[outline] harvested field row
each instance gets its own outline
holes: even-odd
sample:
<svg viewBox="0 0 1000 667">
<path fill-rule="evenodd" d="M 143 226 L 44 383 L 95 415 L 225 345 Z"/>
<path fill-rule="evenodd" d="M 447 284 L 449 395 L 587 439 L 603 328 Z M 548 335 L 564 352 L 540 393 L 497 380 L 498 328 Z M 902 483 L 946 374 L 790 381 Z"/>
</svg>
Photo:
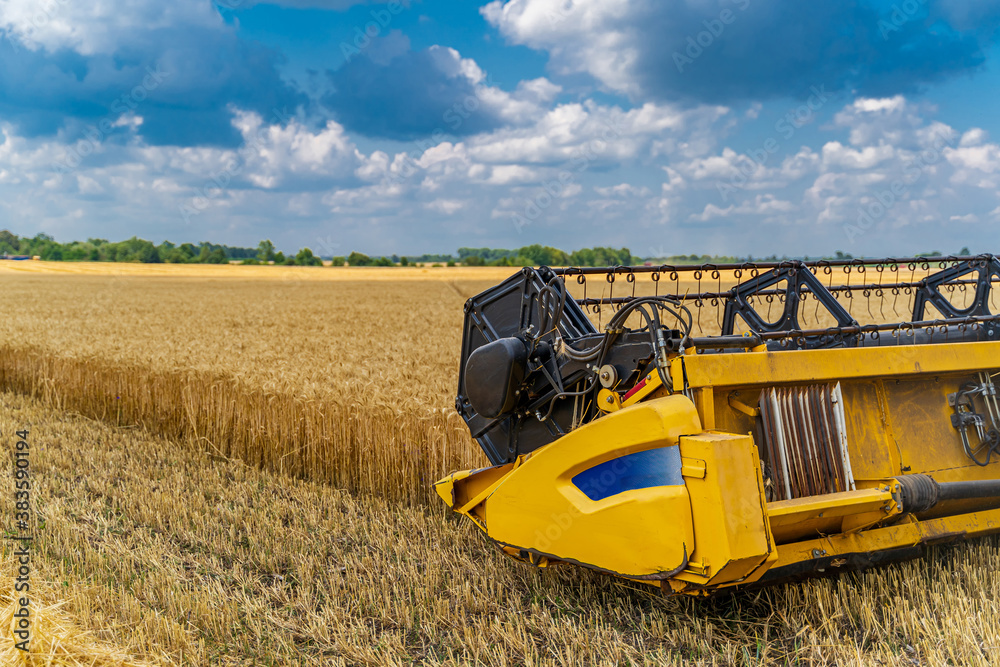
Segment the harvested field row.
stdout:
<svg viewBox="0 0 1000 667">
<path fill-rule="evenodd" d="M 33 577 L 49 603 L 64 599 L 63 613 L 109 651 L 131 656 L 131 662 L 86 662 L 86 655 L 45 664 L 321 665 L 456 664 L 519 665 L 637 664 L 732 665 L 990 665 L 1000 661 L 1000 634 L 994 621 L 1000 611 L 999 544 L 997 538 L 933 551 L 931 558 L 867 573 L 703 601 L 662 598 L 648 590 L 574 568 L 535 570 L 503 558 L 468 526 L 435 509 L 408 508 L 261 471 L 131 429 L 117 428 L 43 407 L 38 401 L 8 393 L 0 395 L 0 431 L 8 440 L 15 429 L 30 427 L 36 510 L 40 519 Z M 0 492 L 0 513 L 8 517 L 13 510 L 11 494 Z M 9 467 L 3 468 L 0 487 L 13 484 Z M 4 541 L 4 562 L 9 572 L 12 546 Z"/>
</svg>

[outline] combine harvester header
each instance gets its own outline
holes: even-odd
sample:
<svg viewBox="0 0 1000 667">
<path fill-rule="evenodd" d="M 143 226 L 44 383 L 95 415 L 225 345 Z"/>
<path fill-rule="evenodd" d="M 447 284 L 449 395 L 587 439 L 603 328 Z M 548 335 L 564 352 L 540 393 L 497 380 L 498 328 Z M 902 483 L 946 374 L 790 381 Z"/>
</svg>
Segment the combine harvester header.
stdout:
<svg viewBox="0 0 1000 667">
<path fill-rule="evenodd" d="M 1000 410 L 994 378 L 1000 370 L 1000 319 L 991 287 L 1000 279 L 1000 262 L 993 254 L 980 256 L 686 266 L 526 269 L 466 302 L 457 408 L 493 466 L 455 473 L 435 485 L 441 497 L 513 557 L 540 567 L 563 561 L 658 586 L 665 592 L 704 595 L 725 587 L 778 582 L 918 556 L 931 545 L 1000 531 Z"/>
</svg>

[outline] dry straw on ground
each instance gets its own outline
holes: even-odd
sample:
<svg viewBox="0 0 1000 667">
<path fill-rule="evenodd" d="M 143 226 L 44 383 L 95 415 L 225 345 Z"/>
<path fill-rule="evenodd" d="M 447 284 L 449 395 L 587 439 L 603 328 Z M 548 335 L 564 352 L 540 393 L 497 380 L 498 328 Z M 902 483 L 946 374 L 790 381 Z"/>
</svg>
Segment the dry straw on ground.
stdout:
<svg viewBox="0 0 1000 667">
<path fill-rule="evenodd" d="M 219 461 L 194 448 L 49 409 L 25 397 L 4 393 L 0 397 L 0 434 L 30 426 L 40 527 L 34 566 L 36 580 L 48 582 L 43 600 L 65 599 L 64 613 L 105 647 L 95 657 L 114 651 L 156 664 L 211 665 L 386 665 L 408 664 L 565 665 L 991 665 L 1000 660 L 1000 578 L 995 567 L 1000 549 L 994 538 L 935 551 L 930 558 L 862 574 L 740 594 L 711 601 L 663 598 L 645 588 L 569 567 L 538 571 L 505 559 L 466 524 L 432 508 L 408 507 L 266 472 L 234 461 Z M 0 493 L 0 516 L 12 512 L 11 495 Z M 7 470 L 0 474 L 0 489 L 13 482 Z"/>
<path fill-rule="evenodd" d="M 137 658 L 134 653 L 111 642 L 99 639 L 94 632 L 82 628 L 80 623 L 64 609 L 66 603 L 57 599 L 64 594 L 58 587 L 35 576 L 29 592 L 15 592 L 15 560 L 9 556 L 10 549 L 5 549 L 0 576 L 0 646 L 0 664 L 11 666 L 49 665 L 56 667 L 144 667 L 160 663 Z M 22 617 L 14 615 L 22 610 L 18 601 L 26 596 L 30 596 L 30 637 L 26 644 L 23 637 L 12 634 Z"/>
</svg>

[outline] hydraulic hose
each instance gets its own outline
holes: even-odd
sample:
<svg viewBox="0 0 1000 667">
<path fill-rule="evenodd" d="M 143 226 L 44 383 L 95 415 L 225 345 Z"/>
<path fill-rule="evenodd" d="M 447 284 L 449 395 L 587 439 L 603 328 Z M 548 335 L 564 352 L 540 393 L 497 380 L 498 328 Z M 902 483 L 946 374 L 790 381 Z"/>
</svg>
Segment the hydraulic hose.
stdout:
<svg viewBox="0 0 1000 667">
<path fill-rule="evenodd" d="M 901 487 L 901 502 L 903 511 L 909 513 L 917 513 L 925 511 L 943 501 L 1000 498 L 1000 479 L 947 482 L 937 482 L 927 475 L 919 474 L 901 475 L 896 478 Z"/>
</svg>

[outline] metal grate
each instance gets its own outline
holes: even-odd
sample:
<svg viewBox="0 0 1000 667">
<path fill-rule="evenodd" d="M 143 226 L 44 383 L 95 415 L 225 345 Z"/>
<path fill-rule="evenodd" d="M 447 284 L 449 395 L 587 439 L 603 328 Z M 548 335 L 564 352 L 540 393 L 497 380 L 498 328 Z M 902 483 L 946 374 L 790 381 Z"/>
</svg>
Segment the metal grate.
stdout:
<svg viewBox="0 0 1000 667">
<path fill-rule="evenodd" d="M 760 401 L 760 407 L 766 451 L 776 500 L 786 500 L 856 489 L 848 451 L 841 387 L 837 385 L 815 385 L 764 389 Z"/>
</svg>

